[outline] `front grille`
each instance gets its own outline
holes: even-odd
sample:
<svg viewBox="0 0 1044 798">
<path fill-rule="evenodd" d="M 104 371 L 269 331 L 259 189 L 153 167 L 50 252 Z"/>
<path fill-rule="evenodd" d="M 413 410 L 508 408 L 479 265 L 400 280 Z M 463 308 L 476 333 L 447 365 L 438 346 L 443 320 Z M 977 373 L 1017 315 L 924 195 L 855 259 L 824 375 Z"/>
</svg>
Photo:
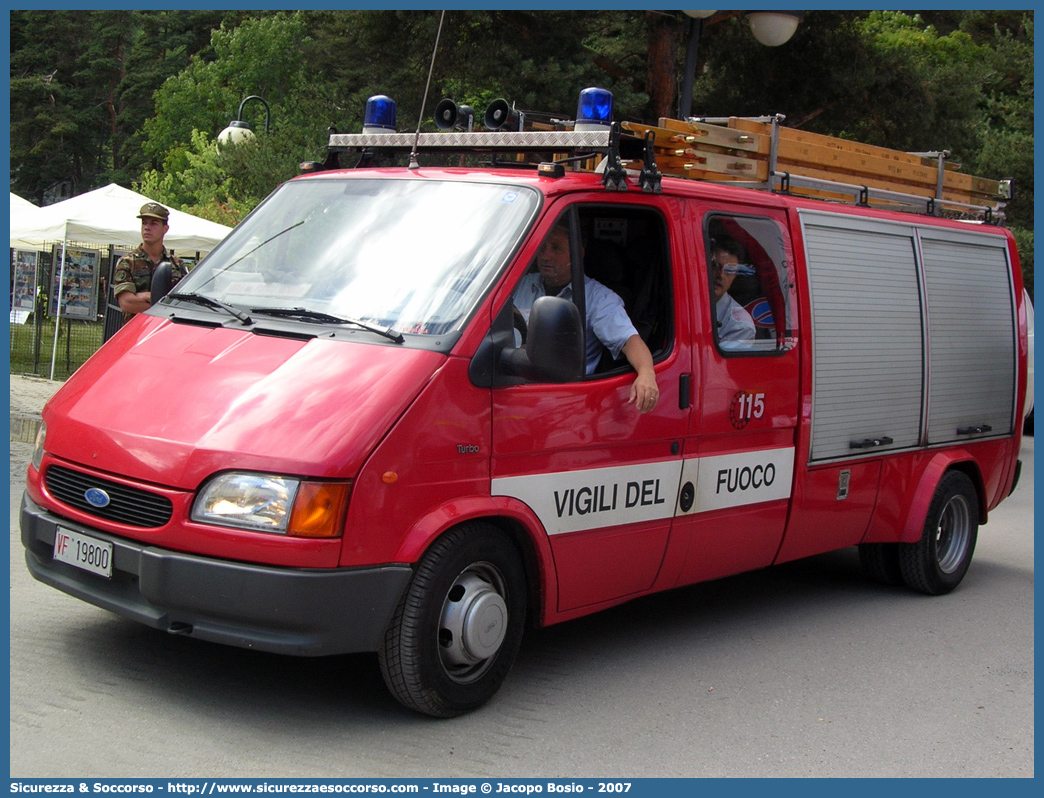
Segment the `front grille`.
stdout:
<svg viewBox="0 0 1044 798">
<path fill-rule="evenodd" d="M 170 520 L 173 509 L 172 503 L 166 497 L 141 489 L 127 486 L 60 466 L 50 466 L 45 473 L 46 488 L 53 496 L 66 504 L 91 515 L 122 524 L 139 527 L 161 527 Z M 92 488 L 101 489 L 110 497 L 109 505 L 101 508 L 95 507 L 86 500 L 85 493 Z"/>
</svg>

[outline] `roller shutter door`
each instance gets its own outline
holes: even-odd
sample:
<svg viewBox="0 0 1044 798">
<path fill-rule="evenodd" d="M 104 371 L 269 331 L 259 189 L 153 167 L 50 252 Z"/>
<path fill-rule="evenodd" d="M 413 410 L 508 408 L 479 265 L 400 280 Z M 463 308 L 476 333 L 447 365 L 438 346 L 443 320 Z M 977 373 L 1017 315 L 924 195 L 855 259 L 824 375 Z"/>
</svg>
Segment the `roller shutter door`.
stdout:
<svg viewBox="0 0 1044 798">
<path fill-rule="evenodd" d="M 1015 358 L 1014 297 L 1005 239 L 994 236 L 964 236 L 959 233 L 922 229 L 920 233 L 929 322 L 929 371 L 928 444 L 976 439 L 983 436 L 1012 434 L 1013 428 L 1016 365 Z"/>
<path fill-rule="evenodd" d="M 846 216 L 803 212 L 801 216 L 805 239 L 812 301 L 813 352 L 812 461 L 818 461 L 918 446 L 924 410 L 925 351 L 920 286 L 916 263 L 915 234 L 912 226 L 878 223 Z"/>
</svg>

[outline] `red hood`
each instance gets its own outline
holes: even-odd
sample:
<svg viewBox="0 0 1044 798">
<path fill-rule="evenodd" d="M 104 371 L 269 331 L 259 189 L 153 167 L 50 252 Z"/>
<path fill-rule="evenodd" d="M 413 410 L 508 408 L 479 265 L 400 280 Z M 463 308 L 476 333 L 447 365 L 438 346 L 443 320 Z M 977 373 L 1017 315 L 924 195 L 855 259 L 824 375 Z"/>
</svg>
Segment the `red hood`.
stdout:
<svg viewBox="0 0 1044 798">
<path fill-rule="evenodd" d="M 140 316 L 77 371 L 47 404 L 43 416 L 48 428 L 46 447 L 51 454 L 101 470 L 171 487 L 194 489 L 212 472 L 234 468 L 332 478 L 354 477 L 365 457 L 445 360 L 445 355 L 399 347 L 313 339 L 305 341 L 256 334 L 241 330 L 203 328 Z"/>
</svg>

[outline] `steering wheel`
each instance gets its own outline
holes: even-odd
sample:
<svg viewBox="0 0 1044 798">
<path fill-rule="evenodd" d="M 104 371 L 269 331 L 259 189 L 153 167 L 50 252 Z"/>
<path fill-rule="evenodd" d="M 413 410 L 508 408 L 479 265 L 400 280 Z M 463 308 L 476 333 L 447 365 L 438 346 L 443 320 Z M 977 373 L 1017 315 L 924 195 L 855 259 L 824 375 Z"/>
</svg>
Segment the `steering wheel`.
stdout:
<svg viewBox="0 0 1044 798">
<path fill-rule="evenodd" d="M 520 310 L 516 306 L 513 310 L 513 328 L 518 331 L 520 335 L 522 345 L 526 343 L 528 329 L 526 319 Z"/>
</svg>

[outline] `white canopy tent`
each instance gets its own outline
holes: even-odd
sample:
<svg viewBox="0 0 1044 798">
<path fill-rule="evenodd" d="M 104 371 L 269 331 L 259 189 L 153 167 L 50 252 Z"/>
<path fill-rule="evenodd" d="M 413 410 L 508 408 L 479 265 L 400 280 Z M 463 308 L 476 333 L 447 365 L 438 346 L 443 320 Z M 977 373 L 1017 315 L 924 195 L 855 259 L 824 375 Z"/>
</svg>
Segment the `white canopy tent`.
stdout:
<svg viewBox="0 0 1044 798">
<path fill-rule="evenodd" d="M 11 248 L 34 248 L 58 242 L 74 241 L 134 247 L 140 243 L 140 220 L 136 217 L 142 205 L 153 200 L 116 184 L 110 185 L 28 213 L 16 207 L 13 194 L 11 208 Z M 208 252 L 230 232 L 230 228 L 171 208 L 165 245 L 177 253 Z"/>
<path fill-rule="evenodd" d="M 11 192 L 10 195 L 10 203 L 12 215 L 39 210 L 38 206 Z"/>
<path fill-rule="evenodd" d="M 69 241 L 116 245 L 131 248 L 141 244 L 139 211 L 144 204 L 154 200 L 114 184 L 42 208 L 37 208 L 23 199 L 17 204 L 12 193 L 10 241 L 13 249 L 34 249 L 62 242 L 62 262 L 58 272 L 59 278 L 58 297 L 64 296 L 62 283 L 65 273 L 65 255 Z M 170 208 L 169 229 L 164 239 L 165 247 L 178 253 L 210 252 L 232 229 Z M 53 380 L 61 312 L 55 318 L 54 351 L 52 355 L 51 376 Z"/>
<path fill-rule="evenodd" d="M 28 209 L 39 209 L 36 205 L 11 192 L 10 195 L 10 203 L 12 212 Z"/>
<path fill-rule="evenodd" d="M 16 223 L 17 218 L 20 226 L 30 227 L 40 211 L 39 207 L 15 194 L 10 192 L 10 214 L 12 228 Z M 36 245 L 31 242 L 17 239 L 12 235 L 10 247 L 20 249 L 33 249 Z"/>
<path fill-rule="evenodd" d="M 28 220 L 41 210 L 37 206 L 12 192 L 10 196 L 10 212 L 12 224 L 16 218 Z M 32 311 L 22 308 L 17 308 L 12 307 L 10 319 L 12 323 L 21 323 Z M 28 250 L 37 248 L 32 242 L 11 238 L 11 247 L 15 249 Z"/>
</svg>

